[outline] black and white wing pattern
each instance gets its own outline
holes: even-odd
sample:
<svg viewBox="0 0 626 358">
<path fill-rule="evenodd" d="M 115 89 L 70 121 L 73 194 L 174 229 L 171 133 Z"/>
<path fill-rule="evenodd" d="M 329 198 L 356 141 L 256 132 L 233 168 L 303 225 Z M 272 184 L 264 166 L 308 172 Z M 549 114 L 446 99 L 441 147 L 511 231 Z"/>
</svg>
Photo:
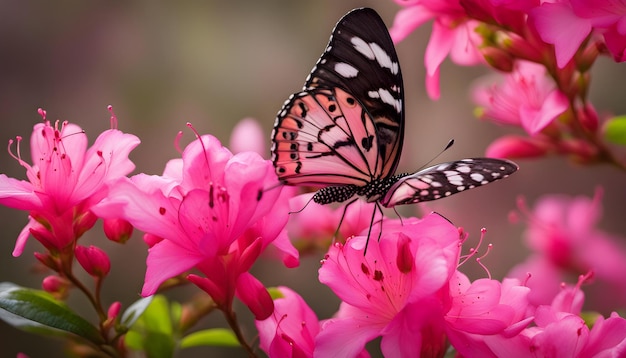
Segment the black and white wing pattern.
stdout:
<svg viewBox="0 0 626 358">
<path fill-rule="evenodd" d="M 395 49 L 384 22 L 374 10 L 363 8 L 351 11 L 340 20 L 333 31 L 329 44 L 307 79 L 303 91 L 291 96 L 278 114 L 272 135 L 272 159 L 280 180 L 289 185 L 338 186 L 365 187 L 373 181 L 391 177 L 398 163 L 403 140 L 404 122 L 402 78 Z"/>
<path fill-rule="evenodd" d="M 388 207 L 404 204 L 408 204 L 435 200 L 496 181 L 507 177 L 518 170 L 518 166 L 511 161 L 491 158 L 469 158 L 457 161 L 442 163 L 402 177 L 390 187 L 386 194 L 380 201 L 383 206 Z"/>
</svg>

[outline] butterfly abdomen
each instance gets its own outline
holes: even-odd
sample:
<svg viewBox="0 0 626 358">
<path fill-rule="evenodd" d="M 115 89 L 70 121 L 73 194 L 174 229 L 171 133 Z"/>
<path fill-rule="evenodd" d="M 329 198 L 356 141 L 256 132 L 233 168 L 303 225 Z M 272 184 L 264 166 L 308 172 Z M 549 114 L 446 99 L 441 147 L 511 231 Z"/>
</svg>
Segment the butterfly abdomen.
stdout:
<svg viewBox="0 0 626 358">
<path fill-rule="evenodd" d="M 357 193 L 358 187 L 354 185 L 347 185 L 345 186 L 331 186 L 323 188 L 319 190 L 314 194 L 313 199 L 314 202 L 321 205 L 328 204 L 336 202 L 343 202 L 351 198 Z"/>
</svg>

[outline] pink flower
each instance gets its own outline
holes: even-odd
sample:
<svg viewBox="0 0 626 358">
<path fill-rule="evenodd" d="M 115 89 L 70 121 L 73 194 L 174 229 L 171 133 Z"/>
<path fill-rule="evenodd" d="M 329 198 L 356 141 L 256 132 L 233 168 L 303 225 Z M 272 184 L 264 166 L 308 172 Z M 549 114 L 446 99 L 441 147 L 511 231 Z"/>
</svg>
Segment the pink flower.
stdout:
<svg viewBox="0 0 626 358">
<path fill-rule="evenodd" d="M 505 75 L 503 84 L 478 84 L 473 91 L 474 101 L 483 108 L 480 118 L 487 118 L 499 123 L 520 126 L 530 135 L 536 135 L 570 107 L 566 96 L 557 89 L 553 81 L 546 76 L 545 68 L 540 65 L 525 61 L 518 61 L 513 72 Z"/>
<path fill-rule="evenodd" d="M 362 200 L 358 200 L 348 206 L 333 208 L 328 205 L 320 205 L 311 201 L 312 193 L 295 196 L 290 201 L 291 217 L 287 226 L 290 239 L 298 247 L 300 252 L 306 251 L 317 248 L 327 252 L 329 245 L 334 240 L 342 241 L 351 236 L 362 234 L 366 234 L 372 222 L 372 216 L 375 206 Z M 372 225 L 379 225 L 382 216 L 377 212 Z M 339 228 L 338 238 L 334 236 Z"/>
<path fill-rule="evenodd" d="M 555 45 L 555 53 L 558 67 L 563 68 L 575 55 L 583 43 L 590 35 L 594 29 L 604 35 L 607 46 L 617 62 L 626 60 L 624 56 L 626 29 L 626 2 L 622 0 L 615 1 L 611 0 L 571 0 L 551 3 L 547 2 L 529 12 L 530 20 L 544 42 Z"/>
<path fill-rule="evenodd" d="M 580 286 L 587 277 L 580 277 L 576 286 L 566 287 L 557 295 L 551 305 L 543 305 L 538 307 L 534 314 L 536 326 L 527 328 L 519 337 L 528 337 L 521 340 L 528 352 L 537 356 L 556 357 L 566 356 L 571 357 L 623 356 L 626 352 L 626 321 L 615 313 L 605 320 L 601 315 L 591 329 L 579 315 L 584 299 Z"/>
<path fill-rule="evenodd" d="M 600 206 L 602 191 L 599 187 L 593 198 L 552 195 L 540 199 L 531 213 L 521 202 L 520 209 L 528 218 L 529 225 L 526 235 L 527 244 L 536 254 L 513 271 L 513 277 L 519 277 L 529 272 L 532 276 L 528 283 L 531 290 L 531 301 L 535 304 L 547 304 L 546 300 L 551 299 L 550 295 L 534 294 L 534 290 L 545 289 L 553 291 L 568 274 L 580 275 L 592 271 L 596 282 L 610 285 L 613 294 L 603 298 L 607 303 L 613 300 L 621 303 L 626 297 L 626 284 L 622 273 L 626 271 L 626 248 L 619 244 L 623 240 L 595 228 L 602 212 Z M 611 305 L 605 303 L 604 308 Z"/>
<path fill-rule="evenodd" d="M 137 228 L 163 240 L 153 242 L 147 258 L 147 270 L 142 295 L 152 295 L 165 280 L 196 267 L 205 276 L 189 275 L 188 279 L 208 293 L 221 309 L 230 310 L 235 294 L 247 305 L 259 319 L 266 318 L 273 310 L 272 300 L 264 286 L 247 271 L 270 244 L 276 247 L 286 265 L 291 268 L 298 264 L 297 252 L 290 243 L 283 229 L 288 218 L 288 201 L 279 188 L 263 191 L 278 184 L 271 162 L 264 160 L 256 153 L 246 152 L 233 155 L 214 137 L 206 135 L 188 145 L 180 159 L 169 161 L 163 176 L 136 175 L 131 179 L 123 179 L 111 186 L 109 197 L 95 210 L 104 217 L 116 217 L 120 215 Z"/>
<path fill-rule="evenodd" d="M 390 34 L 395 43 L 402 41 L 409 34 L 427 21 L 434 20 L 430 39 L 426 49 L 424 62 L 426 67 L 426 86 L 428 94 L 432 99 L 438 99 L 440 94 L 439 85 L 439 68 L 444 59 L 449 55 L 454 62 L 461 65 L 472 65 L 483 62 L 483 58 L 475 47 L 483 41 L 475 31 L 478 22 L 469 19 L 464 9 L 458 2 L 442 0 L 420 0 L 415 1 L 395 1 L 406 8 L 399 11 L 390 30 Z"/>
<path fill-rule="evenodd" d="M 35 124 L 31 139 L 32 165 L 22 160 L 19 154 L 20 137 L 18 137 L 18 153 L 15 157 L 26 170 L 28 181 L 17 180 L 0 173 L 0 204 L 14 208 L 28 211 L 30 215 L 29 222 L 19 236 L 13 254 L 18 257 L 22 253 L 28 237 L 30 233 L 50 250 L 62 250 L 70 245 L 95 223 L 96 218 L 89 209 L 107 195 L 107 183 L 124 176 L 134 169 L 134 165 L 128 158 L 129 152 L 140 143 L 138 138 L 113 128 L 102 133 L 91 147 L 87 150 L 87 137 L 81 128 L 68 122 L 55 122 L 54 128 L 45 118 L 45 111 L 39 110 L 45 122 Z"/>
<path fill-rule="evenodd" d="M 283 296 L 274 300 L 274 313 L 264 320 L 256 320 L 256 326 L 259 332 L 260 348 L 271 357 L 313 357 L 314 341 L 320 329 L 320 325 L 317 317 L 313 311 L 297 293 L 286 287 L 278 287 L 278 289 Z"/>
<path fill-rule="evenodd" d="M 527 158 L 542 157 L 548 153 L 552 146 L 548 141 L 537 138 L 532 138 L 514 135 L 507 135 L 499 138 L 493 141 L 487 148 L 485 154 L 487 157 L 500 158 Z"/>
<path fill-rule="evenodd" d="M 457 271 L 449 283 L 450 301 L 446 306 L 451 308 L 445 315 L 446 323 L 446 333 L 449 341 L 459 354 L 463 356 L 495 356 L 489 345 L 499 341 L 506 340 L 519 334 L 533 319 L 525 317 L 528 304 L 527 296 L 530 290 L 516 280 L 506 279 L 501 283 L 495 280 L 487 279 L 480 279 L 471 283 L 465 275 Z"/>
<path fill-rule="evenodd" d="M 380 240 L 370 240 L 366 256 L 362 255 L 367 237 L 359 236 L 347 240 L 346 245 L 336 244 L 331 247 L 319 271 L 319 280 L 330 287 L 343 302 L 335 317 L 326 321 L 316 340 L 315 354 L 321 356 L 353 356 L 362 351 L 367 341 L 382 335 L 381 348 L 385 356 L 400 356 L 439 355 L 445 352 L 443 308 L 436 294 L 448 282 L 455 270 L 458 260 L 460 242 L 459 231 L 440 215 L 432 214 L 422 219 L 405 219 L 402 225 L 398 223 L 394 225 L 391 220 L 384 223 L 383 234 Z"/>
</svg>

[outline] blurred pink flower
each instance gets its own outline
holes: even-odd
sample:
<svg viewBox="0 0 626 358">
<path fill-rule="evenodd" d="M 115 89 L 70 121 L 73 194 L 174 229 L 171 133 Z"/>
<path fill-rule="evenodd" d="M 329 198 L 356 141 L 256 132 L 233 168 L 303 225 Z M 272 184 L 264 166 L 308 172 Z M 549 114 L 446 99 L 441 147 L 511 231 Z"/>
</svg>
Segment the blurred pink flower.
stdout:
<svg viewBox="0 0 626 358">
<path fill-rule="evenodd" d="M 55 122 L 54 127 L 45 118 L 45 111 L 39 110 L 45 121 L 35 125 L 30 140 L 32 162 L 32 166 L 20 158 L 19 145 L 22 137 L 17 137 L 18 145 L 16 160 L 26 169 L 28 181 L 18 180 L 0 173 L 0 204 L 14 208 L 29 211 L 29 222 L 19 236 L 12 255 L 19 256 L 23 251 L 27 239 L 30 233 L 49 250 L 61 250 L 69 246 L 94 224 L 97 219 L 89 209 L 106 196 L 108 183 L 126 175 L 134 169 L 134 165 L 128 158 L 130 151 L 140 143 L 139 139 L 133 135 L 123 133 L 116 129 L 110 129 L 100 134 L 93 145 L 87 150 L 87 136 L 79 126 L 66 122 Z"/>
<path fill-rule="evenodd" d="M 567 274 L 580 275 L 591 271 L 595 280 L 609 284 L 612 288 L 614 298 L 623 301 L 626 297 L 626 282 L 622 274 L 626 271 L 626 249 L 618 243 L 623 240 L 597 229 L 596 225 L 601 215 L 600 203 L 603 191 L 598 187 L 593 198 L 552 195 L 541 198 L 536 204 L 532 212 L 521 202 L 520 209 L 528 218 L 529 226 L 525 236 L 528 245 L 535 254 L 512 270 L 510 276 L 522 279 L 529 272 L 532 276 L 527 285 L 531 288 L 530 300 L 534 305 L 545 304 L 554 297 L 548 292 L 554 292 L 561 282 L 565 280 Z"/>
<path fill-rule="evenodd" d="M 554 45 L 558 68 L 563 68 L 572 59 L 583 43 L 594 30 L 603 35 L 608 48 L 617 62 L 626 60 L 624 53 L 626 45 L 626 0 L 571 0 L 555 2 L 544 2 L 541 6 L 534 9 L 529 14 L 530 20 L 543 40 L 548 43 Z"/>
<path fill-rule="evenodd" d="M 395 1 L 404 8 L 397 13 L 393 26 L 389 30 L 395 44 L 401 41 L 417 28 L 430 20 L 434 20 L 430 39 L 426 49 L 424 61 L 426 69 L 426 86 L 427 92 L 431 99 L 438 99 L 440 95 L 439 82 L 439 68 L 444 59 L 449 55 L 452 61 L 460 65 L 474 65 L 484 61 L 482 56 L 476 48 L 483 41 L 475 31 L 478 22 L 468 18 L 466 12 L 459 2 L 442 0 L 424 0 L 402 1 Z"/>
<path fill-rule="evenodd" d="M 532 138 L 514 135 L 506 135 L 495 140 L 487 147 L 485 155 L 488 157 L 499 158 L 531 158 L 544 156 L 548 153 L 552 146 L 548 141 L 537 138 Z"/>
<path fill-rule="evenodd" d="M 247 271 L 269 244 L 278 249 L 285 264 L 290 268 L 298 265 L 298 254 L 283 230 L 288 218 L 288 203 L 280 188 L 264 191 L 264 189 L 275 187 L 278 182 L 271 163 L 252 151 L 233 155 L 214 137 L 207 135 L 187 145 L 181 159 L 171 160 L 167 165 L 163 176 L 136 175 L 130 179 L 125 178 L 112 185 L 108 198 L 93 210 L 105 217 L 122 217 L 138 229 L 162 239 L 154 242 L 147 257 L 147 270 L 142 295 L 152 295 L 165 280 L 183 273 L 195 267 L 205 276 L 189 275 L 188 279 L 207 292 L 222 310 L 230 310 L 235 294 L 250 308 L 258 319 L 266 318 L 273 310 L 272 301 L 265 287 Z"/>
<path fill-rule="evenodd" d="M 244 118 L 238 122 L 231 133 L 230 142 L 231 151 L 236 154 L 241 152 L 250 151 L 255 152 L 264 157 L 266 156 L 266 137 L 261 126 L 258 121 L 252 118 Z"/>
<path fill-rule="evenodd" d="M 400 356 L 439 355 L 445 352 L 444 320 L 441 302 L 436 297 L 436 293 L 447 284 L 456 268 L 461 243 L 458 230 L 445 219 L 437 214 L 432 214 L 421 219 L 404 219 L 403 225 L 385 225 L 380 241 L 370 239 L 366 257 L 363 253 L 367 237 L 359 236 L 348 239 L 346 243 L 332 245 L 319 271 L 320 282 L 328 285 L 343 302 L 335 317 L 325 321 L 316 341 L 315 354 L 321 356 L 353 356 L 362 351 L 367 341 L 382 335 L 381 350 L 385 356 Z"/>
<path fill-rule="evenodd" d="M 366 233 L 372 223 L 372 216 L 375 206 L 359 199 L 348 206 L 334 208 L 329 205 L 321 205 L 310 201 L 314 193 L 308 193 L 293 197 L 290 201 L 291 216 L 287 226 L 290 239 L 301 252 L 317 248 L 326 251 L 333 240 L 344 241 L 347 237 Z M 374 225 L 379 226 L 382 216 L 378 211 L 374 218 Z M 339 228 L 338 238 L 333 237 Z"/>
<path fill-rule="evenodd" d="M 504 82 L 500 84 L 487 83 L 483 82 L 477 85 L 473 90 L 474 101 L 482 108 L 481 118 L 489 119 L 499 123 L 520 126 L 533 137 L 569 108 L 569 103 L 567 97 L 557 89 L 553 81 L 547 77 L 545 68 L 541 65 L 526 61 L 518 61 L 513 72 L 504 76 Z"/>
</svg>

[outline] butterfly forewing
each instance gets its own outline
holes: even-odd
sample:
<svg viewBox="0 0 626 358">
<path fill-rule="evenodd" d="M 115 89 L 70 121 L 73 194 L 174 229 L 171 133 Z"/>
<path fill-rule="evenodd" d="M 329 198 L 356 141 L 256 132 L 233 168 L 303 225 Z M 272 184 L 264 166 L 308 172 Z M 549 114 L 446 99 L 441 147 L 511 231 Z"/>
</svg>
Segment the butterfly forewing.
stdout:
<svg viewBox="0 0 626 358">
<path fill-rule="evenodd" d="M 278 115 L 274 129 L 272 154 L 279 178 L 287 184 L 302 184 L 323 186 L 334 185 L 352 185 L 363 186 L 375 179 L 390 177 L 397 166 L 403 141 L 404 120 L 402 79 L 396 53 L 384 22 L 374 10 L 365 8 L 351 11 L 340 20 L 333 31 L 329 44 L 306 81 L 304 91 L 291 97 Z M 339 112 L 330 111 L 332 104 L 338 101 Z M 327 93 L 331 94 L 323 100 L 320 96 Z M 346 94 L 344 102 L 341 98 L 342 93 Z"/>
<path fill-rule="evenodd" d="M 511 161 L 488 158 L 471 158 L 452 162 L 442 163 L 403 177 L 394 184 L 380 202 L 384 207 L 392 207 L 397 205 L 415 203 L 440 199 L 451 195 L 505 178 L 519 169 L 517 165 Z"/>
<path fill-rule="evenodd" d="M 365 110 L 355 98 L 342 90 L 315 89 L 295 94 L 289 101 L 278 118 L 273 137 L 274 145 L 273 150 L 274 164 L 281 179 L 290 184 L 303 184 L 317 186 L 340 185 L 351 185 L 364 186 L 374 177 L 379 176 L 382 169 L 382 163 L 379 159 L 375 128 L 372 120 Z"/>
</svg>

